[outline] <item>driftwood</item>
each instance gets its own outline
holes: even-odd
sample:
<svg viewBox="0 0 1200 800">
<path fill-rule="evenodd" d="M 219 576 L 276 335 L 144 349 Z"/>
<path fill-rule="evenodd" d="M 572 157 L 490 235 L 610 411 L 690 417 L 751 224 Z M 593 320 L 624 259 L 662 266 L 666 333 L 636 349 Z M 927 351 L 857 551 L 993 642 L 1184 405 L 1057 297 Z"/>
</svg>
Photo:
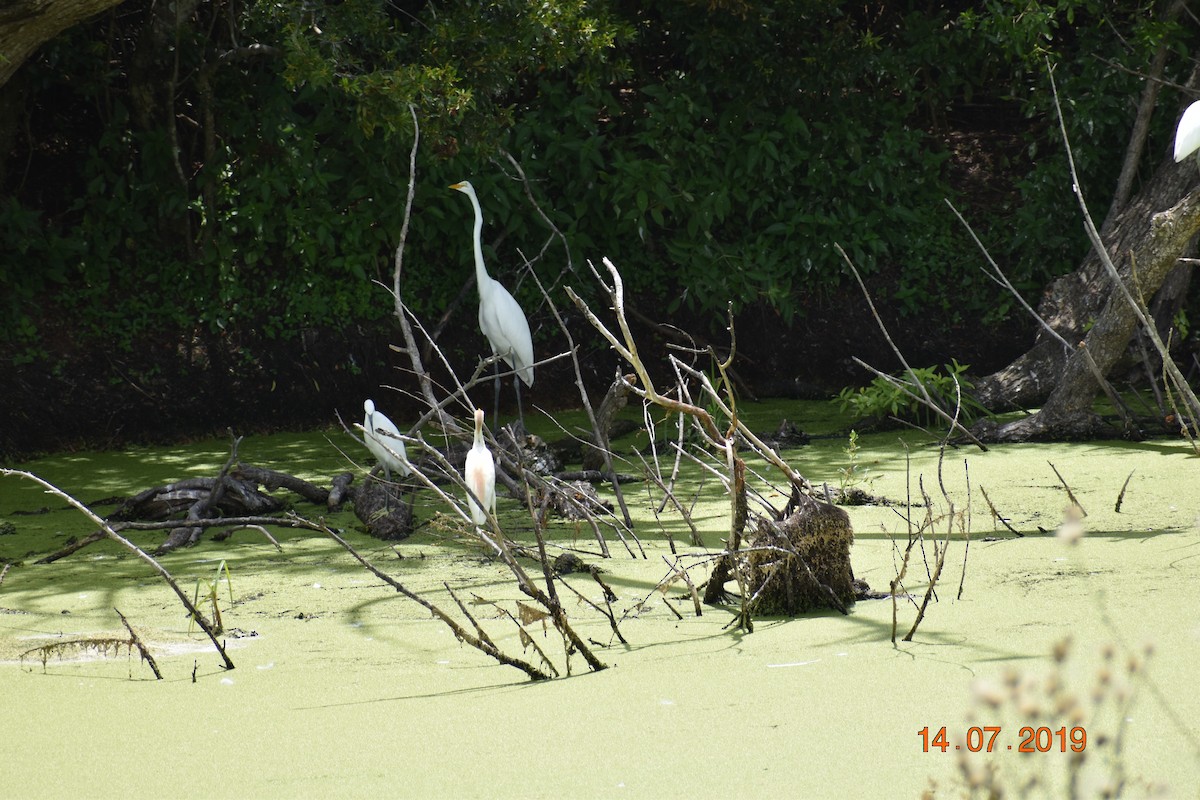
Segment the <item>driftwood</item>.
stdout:
<svg viewBox="0 0 1200 800">
<path fill-rule="evenodd" d="M 587 481 L 565 481 L 546 484 L 537 488 L 535 501 L 539 508 L 543 508 L 569 520 L 585 519 L 591 513 L 612 514 L 614 505 L 601 500 L 594 486 Z"/>
<path fill-rule="evenodd" d="M 331 479 L 331 488 L 323 488 L 290 474 L 235 461 L 239 439 L 235 439 L 229 458 L 217 477 L 187 479 L 148 489 L 123 501 L 105 520 L 113 530 L 168 530 L 168 536 L 154 552 L 160 554 L 197 543 L 205 529 L 215 527 L 232 529 L 250 527 L 265 532 L 265 524 L 286 527 L 308 527 L 295 516 L 277 516 L 288 507 L 285 501 L 268 493 L 284 487 L 309 502 L 335 510 L 344 502 L 354 498 L 353 475 L 347 471 Z M 95 542 L 108 538 L 103 530 L 69 542 L 55 552 L 44 557 L 38 563 L 49 563 L 67 556 Z M 267 538 L 279 546 L 267 533 Z"/>
<path fill-rule="evenodd" d="M 610 467 L 606 464 L 605 451 L 611 451 L 611 437 L 616 414 L 627 405 L 632 383 L 636 378 L 635 374 L 623 377 L 619 373 L 609 388 L 596 413 L 596 427 L 597 447 L 585 446 L 582 455 L 582 469 L 586 471 L 608 472 Z"/>
<path fill-rule="evenodd" d="M 367 480 L 354 496 L 354 511 L 359 520 L 363 522 L 369 535 L 383 540 L 394 541 L 405 539 L 412 533 L 413 527 L 412 505 L 404 498 L 400 485 L 383 481 L 373 477 Z"/>
<path fill-rule="evenodd" d="M 269 515 L 284 510 L 283 502 L 259 491 L 254 482 L 229 475 L 223 475 L 217 478 L 196 478 L 169 484 L 144 491 L 122 504 L 108 519 L 115 521 L 166 520 L 186 511 L 184 524 L 172 529 L 163 543 L 156 552 L 165 553 L 182 546 L 196 544 L 204 528 L 196 523 L 200 520 L 216 517 Z"/>
<path fill-rule="evenodd" d="M 240 481 L 260 485 L 272 492 L 282 488 L 297 494 L 312 503 L 320 505 L 328 503 L 332 490 L 319 487 L 295 476 L 269 469 L 239 463 L 232 475 Z M 349 477 L 351 473 L 343 473 L 339 478 Z M 335 486 L 338 479 L 334 478 Z M 349 479 L 345 485 L 349 486 Z"/>
</svg>

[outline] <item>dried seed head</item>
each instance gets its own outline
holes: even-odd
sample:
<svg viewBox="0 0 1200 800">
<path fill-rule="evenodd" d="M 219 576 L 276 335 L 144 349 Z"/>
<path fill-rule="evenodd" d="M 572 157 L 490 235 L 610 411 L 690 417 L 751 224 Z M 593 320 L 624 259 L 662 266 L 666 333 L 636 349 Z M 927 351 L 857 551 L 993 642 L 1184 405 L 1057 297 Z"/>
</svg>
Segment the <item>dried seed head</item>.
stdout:
<svg viewBox="0 0 1200 800">
<path fill-rule="evenodd" d="M 1036 698 L 1026 696 L 1020 699 L 1018 706 L 1019 713 L 1028 718 L 1032 719 L 1043 715 L 1042 709 L 1040 704 Z"/>
<path fill-rule="evenodd" d="M 1081 540 L 1084 534 L 1084 529 L 1082 524 L 1079 520 L 1071 519 L 1066 519 L 1059 527 L 1056 533 L 1057 538 L 1062 542 L 1068 545 L 1075 545 Z"/>
<path fill-rule="evenodd" d="M 973 692 L 977 700 L 993 708 L 998 708 L 1003 704 L 1005 696 L 1003 688 L 992 681 L 985 679 L 979 679 L 973 683 Z"/>
<path fill-rule="evenodd" d="M 1062 715 L 1079 707 L 1078 698 L 1073 694 L 1064 690 L 1056 696 L 1055 709 L 1058 715 Z"/>
</svg>

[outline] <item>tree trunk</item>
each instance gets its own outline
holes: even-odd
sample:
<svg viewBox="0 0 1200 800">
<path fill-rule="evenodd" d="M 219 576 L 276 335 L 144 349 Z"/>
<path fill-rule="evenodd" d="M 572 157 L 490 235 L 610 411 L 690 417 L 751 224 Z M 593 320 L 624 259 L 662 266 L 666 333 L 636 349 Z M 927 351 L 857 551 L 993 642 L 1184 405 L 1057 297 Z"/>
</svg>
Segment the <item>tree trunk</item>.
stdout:
<svg viewBox="0 0 1200 800">
<path fill-rule="evenodd" d="M 1099 387 L 1087 358 L 1089 352 L 1101 375 L 1106 375 L 1123 355 L 1137 327 L 1137 317 L 1123 293 L 1112 284 L 1096 256 L 1091 255 L 1077 272 L 1056 282 L 1047 300 L 1056 299 L 1058 329 L 1069 342 L 1081 341 L 1072 353 L 1064 353 L 1061 344 L 1043 341 L 1003 371 L 989 378 L 990 398 L 1033 398 L 1032 389 L 1052 389 L 1039 413 L 1000 426 L 987 419 L 975 427 L 978 437 L 993 441 L 1088 438 L 1107 432 L 1091 408 Z M 1145 192 L 1121 215 L 1107 247 L 1127 287 L 1146 300 L 1158 290 L 1200 228 L 1200 191 L 1190 191 L 1165 212 L 1153 213 L 1152 208 L 1168 206 L 1168 200 L 1196 182 L 1196 163 L 1190 158 L 1182 164 L 1169 163 L 1161 167 Z M 1093 325 L 1081 339 L 1081 328 L 1095 314 Z M 1136 269 L 1136 282 L 1130 279 Z"/>
<path fill-rule="evenodd" d="M 0 8 L 0 59 L 0 86 L 4 85 L 27 59 L 42 44 L 68 28 L 94 15 L 120 4 L 124 0 L 12 0 Z"/>
<path fill-rule="evenodd" d="M 1151 219 L 1159 210 L 1175 206 L 1197 182 L 1197 165 L 1191 158 L 1178 165 L 1168 158 L 1140 194 L 1118 216 L 1104 240 L 1109 254 L 1128 279 L 1130 252 L 1137 253 L 1140 287 L 1148 300 L 1165 278 L 1166 272 L 1158 273 L 1151 265 L 1170 268 L 1184 251 L 1188 239 L 1160 254 L 1169 259 L 1166 265 L 1154 262 L 1152 239 L 1156 234 Z M 1040 330 L 1032 348 L 1009 365 L 976 383 L 976 398 L 986 407 L 997 411 L 1034 406 L 1046 399 L 1061 382 L 1071 353 L 1044 331 Z M 1039 315 L 1068 342 L 1081 342 L 1113 293 L 1113 289 L 1098 255 L 1092 250 L 1077 270 L 1054 281 L 1046 291 L 1038 308 Z"/>
</svg>

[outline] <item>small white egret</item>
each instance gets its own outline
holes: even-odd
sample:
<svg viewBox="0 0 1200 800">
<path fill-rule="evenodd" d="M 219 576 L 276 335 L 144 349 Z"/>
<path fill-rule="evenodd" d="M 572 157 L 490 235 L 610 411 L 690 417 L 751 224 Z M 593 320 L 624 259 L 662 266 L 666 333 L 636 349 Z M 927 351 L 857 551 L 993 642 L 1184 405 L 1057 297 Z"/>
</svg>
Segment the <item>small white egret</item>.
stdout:
<svg viewBox="0 0 1200 800">
<path fill-rule="evenodd" d="M 1192 103 L 1185 111 L 1180 120 L 1177 129 L 1174 146 L 1174 159 L 1177 163 L 1182 161 L 1200 148 L 1200 101 Z"/>
<path fill-rule="evenodd" d="M 393 422 L 384 414 L 376 411 L 374 403 L 370 398 L 364 402 L 365 417 L 363 425 L 366 433 L 365 442 L 370 452 L 374 455 L 390 482 L 393 469 L 401 477 L 408 476 L 411 472 L 403 442 L 399 437 L 399 431 Z"/>
<path fill-rule="evenodd" d="M 488 523 L 485 510 L 495 514 L 496 503 L 495 486 L 495 465 L 493 455 L 484 443 L 483 434 L 484 413 L 482 409 L 476 409 L 474 416 L 475 423 L 474 442 L 466 457 L 465 468 L 465 481 L 474 498 L 468 497 L 468 505 L 472 519 L 477 526 L 484 526 Z"/>
<path fill-rule="evenodd" d="M 519 416 L 524 426 L 520 393 L 520 381 L 531 387 L 534 379 L 533 363 L 534 359 L 532 340 L 528 322 L 522 309 L 505 287 L 488 275 L 483 259 L 481 237 L 483 222 L 482 210 L 475 191 L 469 181 L 462 181 L 449 187 L 468 195 L 474 210 L 473 249 L 480 300 L 479 311 L 479 324 L 494 353 L 515 370 L 514 386 L 516 390 Z M 500 366 L 498 361 L 496 367 L 494 409 L 498 408 L 500 389 Z"/>
</svg>

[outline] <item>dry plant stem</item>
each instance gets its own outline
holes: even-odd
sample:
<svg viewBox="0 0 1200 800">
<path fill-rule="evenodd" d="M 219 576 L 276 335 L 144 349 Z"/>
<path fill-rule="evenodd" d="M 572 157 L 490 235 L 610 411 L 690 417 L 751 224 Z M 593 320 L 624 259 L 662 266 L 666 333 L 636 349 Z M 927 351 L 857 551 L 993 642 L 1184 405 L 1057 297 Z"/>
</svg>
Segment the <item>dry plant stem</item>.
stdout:
<svg viewBox="0 0 1200 800">
<path fill-rule="evenodd" d="M 1174 392 L 1170 388 L 1171 383 L 1167 379 L 1167 371 L 1164 364 L 1162 380 L 1168 403 L 1180 426 L 1180 430 L 1192 447 L 1194 452 L 1200 452 L 1200 445 L 1197 441 L 1197 437 L 1200 436 L 1200 423 L 1195 415 L 1185 416 L 1179 409 Z"/>
<path fill-rule="evenodd" d="M 676 441 L 677 445 L 670 478 L 667 482 L 665 489 L 667 495 L 659 502 L 658 511 L 662 511 L 668 501 L 668 496 L 672 494 L 680 471 L 684 433 L 684 419 L 682 415 L 677 415 L 677 436 Z M 651 439 L 651 446 L 653 450 L 656 472 L 661 475 L 661 470 L 657 470 L 658 460 L 657 445 L 652 432 Z M 645 407 L 643 416 L 649 417 L 649 408 Z M 653 432 L 653 426 L 648 422 L 647 429 Z"/>
<path fill-rule="evenodd" d="M 538 588 L 521 565 L 516 560 L 494 517 L 488 514 L 489 522 L 495 535 L 493 539 L 483 528 L 475 528 L 479 537 L 492 548 L 516 578 L 518 587 L 523 593 L 543 606 L 550 614 L 556 629 L 569 644 L 568 656 L 571 648 L 580 653 L 594 672 L 607 668 L 591 651 L 581 637 L 574 631 L 557 596 L 549 564 L 545 552 L 544 538 L 535 520 L 535 533 L 538 537 L 540 561 L 547 579 L 547 587 L 545 591 Z"/>
<path fill-rule="evenodd" d="M 980 489 L 983 496 L 988 505 L 990 511 L 994 519 L 999 521 L 1011 532 L 1018 537 L 1022 537 L 1025 535 L 1012 527 L 1007 520 L 997 510 L 987 494 L 985 489 L 981 485 Z"/>
<path fill-rule="evenodd" d="M 282 550 L 280 544 L 261 526 L 270 525 L 274 526 L 315 530 L 314 524 L 305 519 L 292 514 L 282 517 L 267 517 L 263 516 L 197 519 L 189 521 L 189 527 L 202 528 L 231 526 L 235 529 L 241 527 L 258 529 L 278 550 Z M 70 555 L 93 543 L 109 538 L 103 530 L 99 530 L 36 561 L 35 564 L 48 564 Z M 113 531 L 119 532 L 129 530 L 141 531 L 152 530 L 169 530 L 179 527 L 179 519 L 155 521 L 121 521 L 108 524 Z"/>
<path fill-rule="evenodd" d="M 1068 137 L 1052 69 L 1048 66 L 1048 71 L 1065 148 L 1072 177 L 1072 188 L 1081 209 L 1087 233 L 1100 260 L 1110 278 L 1132 309 L 1142 329 L 1157 349 L 1164 367 L 1185 400 L 1185 404 L 1193 417 L 1200 416 L 1200 400 L 1193 391 L 1159 336 L 1154 322 L 1139 304 L 1112 261 L 1088 210 L 1081 188 L 1070 143 Z"/>
<path fill-rule="evenodd" d="M 5 563 L 1 569 L 0 567 L 0 585 L 2 585 L 5 577 L 7 573 L 11 567 L 11 563 Z"/>
<path fill-rule="evenodd" d="M 689 374 L 701 383 L 709 400 L 717 407 L 719 411 L 731 420 L 730 431 L 713 439 L 714 445 L 721 447 L 726 439 L 732 439 L 735 433 L 743 439 L 755 453 L 780 471 L 788 481 L 789 485 L 798 485 L 805 489 L 812 489 L 812 485 L 789 465 L 738 418 L 734 404 L 726 404 L 721 396 L 704 373 L 679 361 L 672 356 L 671 360 L 681 372 Z M 702 427 L 702 432 L 711 435 L 707 427 Z"/>
<path fill-rule="evenodd" d="M 614 635 L 621 644 L 628 645 L 627 640 L 623 637 L 611 606 L 607 591 L 605 597 L 605 608 L 600 607 L 559 575 L 558 581 L 576 595 L 578 600 L 589 605 L 608 620 Z M 599 581 L 598 577 L 592 572 L 592 577 Z"/>
<path fill-rule="evenodd" d="M 494 648 L 495 644 L 490 637 L 454 592 L 447 582 L 443 581 L 443 585 L 447 592 L 458 606 L 463 615 L 471 624 L 480 640 L 487 645 Z M 493 604 L 494 607 L 499 608 Z"/>
<path fill-rule="evenodd" d="M 985 275 L 1008 291 L 1050 337 L 1059 343 L 1069 355 L 1073 348 L 1058 331 L 1054 330 L 1024 299 L 996 263 L 967 221 L 950 202 L 945 200 L 981 251 L 991 268 L 992 272 L 981 268 Z M 1087 366 L 1093 377 L 1120 416 L 1127 429 L 1131 429 L 1132 421 L 1123 401 L 1104 375 L 1088 348 L 1081 343 L 1080 347 Z"/>
<path fill-rule="evenodd" d="M 991 280 L 1007 290 L 1049 336 L 1060 343 L 1066 352 L 1071 351 L 1071 345 L 1055 330 L 1044 319 L 1024 298 L 1000 268 L 968 222 L 953 204 L 948 199 L 944 199 L 951 210 L 966 230 L 990 266 L 991 272 L 980 266 L 980 270 Z"/>
<path fill-rule="evenodd" d="M 169 572 L 150 555 L 115 531 L 110 525 L 77 499 L 31 472 L 0 468 L 0 475 L 24 477 L 41 485 L 51 493 L 63 499 L 95 523 L 104 536 L 119 544 L 149 565 L 171 588 L 192 617 L 207 635 L 222 658 L 225 668 L 230 670 L 234 669 L 234 665 L 227 654 L 211 624 L 183 592 Z"/>
<path fill-rule="evenodd" d="M 262 535 L 275 547 L 277 551 L 282 552 L 282 548 L 280 544 L 275 538 L 263 525 L 251 523 L 249 524 L 239 524 L 231 528 L 229 533 L 241 529 L 254 530 L 258 532 Z"/>
<path fill-rule="evenodd" d="M 646 464 L 643 457 L 647 477 L 663 492 L 663 500 L 655 510 L 656 520 L 666 503 L 670 502 L 680 514 L 691 533 L 691 542 L 693 546 L 704 547 L 703 541 L 695 524 L 689 509 L 682 504 L 668 486 L 664 484 L 659 473 Z M 664 535 L 668 537 L 674 553 L 674 544 L 668 532 L 663 528 Z M 680 457 L 677 453 L 677 465 Z M 647 484 L 648 495 L 650 488 Z"/>
<path fill-rule="evenodd" d="M 401 298 L 401 282 L 403 271 L 403 256 L 415 192 L 416 160 L 420 138 L 419 124 L 415 108 L 410 104 L 409 109 L 414 123 L 414 139 L 410 154 L 410 173 L 404 214 L 398 243 L 395 252 L 392 285 L 389 290 L 393 298 L 395 315 L 400 326 L 405 345 L 404 351 L 408 354 L 423 398 L 443 428 L 457 429 L 450 417 L 444 413 L 436 397 L 431 376 L 423 365 L 420 351 L 408 319 L 407 310 Z"/>
<path fill-rule="evenodd" d="M 1122 486 L 1115 503 L 1114 513 L 1120 513 L 1128 485 L 1135 471 L 1131 471 L 1125 480 Z"/>
<path fill-rule="evenodd" d="M 919 608 L 917 616 L 907 634 L 903 637 L 903 641 L 911 641 L 919 625 L 923 619 L 930 600 L 935 594 L 936 585 L 944 565 L 953 523 L 954 507 L 952 502 L 949 509 L 949 517 L 945 541 L 938 549 L 936 536 L 934 537 L 935 551 L 935 568 L 929 580 L 929 584 Z"/>
<path fill-rule="evenodd" d="M 707 436 L 717 443 L 725 438 L 706 409 L 693 404 L 674 399 L 659 393 L 641 358 L 629 327 L 624 308 L 623 281 L 618 270 L 609 259 L 604 258 L 603 262 L 613 282 L 611 287 L 606 284 L 589 261 L 593 273 L 609 295 L 621 337 L 617 337 L 570 287 L 566 287 L 566 292 L 584 316 L 634 370 L 640 380 L 642 389 L 635 385 L 630 387 L 631 392 L 671 412 L 686 414 L 696 419 Z M 761 456 L 784 474 L 790 483 L 810 489 L 812 485 L 763 442 L 739 420 L 735 428 Z M 721 403 L 723 413 L 733 413 Z"/>
<path fill-rule="evenodd" d="M 566 261 L 566 265 L 551 287 L 552 291 L 556 287 L 562 276 L 568 272 L 574 273 L 575 269 L 570 248 L 566 237 L 544 211 L 533 195 L 532 188 L 524 171 L 517 159 L 508 152 L 503 150 L 504 155 L 516 171 L 524 189 L 527 198 L 535 211 L 545 224 L 552 232 L 552 236 L 548 239 L 542 250 L 535 259 L 540 259 L 548 247 L 551 240 L 556 237 L 562 242 Z M 548 295 L 543 288 L 543 295 L 548 298 Z"/>
<path fill-rule="evenodd" d="M 735 439 L 729 438 L 726 443 L 727 464 L 732 478 L 730 492 L 732 505 L 731 516 L 731 531 L 728 547 L 713 572 L 710 584 L 720 588 L 728 572 L 732 572 L 737 582 L 740 601 L 740 612 L 735 619 L 737 626 L 747 633 L 753 633 L 753 623 L 750 611 L 752 599 L 748 594 L 739 556 L 739 551 L 747 517 L 745 497 L 745 465 L 743 460 L 736 455 Z"/>
<path fill-rule="evenodd" d="M 153 656 L 137 634 L 131 626 L 126 618 L 115 606 L 113 609 L 130 635 L 130 642 L 132 646 L 136 647 L 139 652 L 140 656 L 151 668 L 157 680 L 162 680 L 163 677 Z"/>
<path fill-rule="evenodd" d="M 668 608 L 678 621 L 682 621 L 684 618 L 682 614 L 672 605 L 667 597 L 664 596 L 661 598 L 664 605 Z"/>
<path fill-rule="evenodd" d="M 889 346 L 901 362 L 913 383 L 920 392 L 921 396 L 917 397 L 910 392 L 905 392 L 949 423 L 952 430 L 957 430 L 983 451 L 987 451 L 987 447 L 957 421 L 957 411 L 953 418 L 931 399 L 922 381 L 918 380 L 915 373 L 890 335 L 876 309 L 872 299 L 857 269 L 840 244 L 834 243 L 835 248 L 850 268 L 868 304 L 869 309 Z"/>
<path fill-rule="evenodd" d="M 1185 379 L 1181 385 L 1180 378 L 1181 374 L 1172 359 L 1170 364 L 1164 359 L 1162 365 L 1163 374 L 1162 381 L 1173 410 L 1184 434 L 1188 439 L 1194 451 L 1200 453 L 1192 431 L 1200 432 L 1200 423 L 1197 419 L 1200 408 L 1188 402 L 1188 396 L 1191 390 Z M 1127 295 L 1135 305 L 1141 319 L 1146 321 L 1149 326 L 1143 332 L 1151 339 L 1160 355 L 1170 352 L 1169 343 L 1163 343 L 1158 335 L 1157 327 L 1138 284 L 1136 259 L 1131 252 L 1131 282 L 1137 291 L 1136 296 L 1131 293 Z M 1188 414 L 1181 414 L 1175 400 L 1175 391 L 1184 398 Z M 1159 387 L 1152 382 L 1157 396 Z M 1144 354 L 1144 360 L 1149 361 Z M 1176 367 L 1173 372 L 1170 367 Z"/>
<path fill-rule="evenodd" d="M 1071 503 L 1077 508 L 1084 517 L 1088 516 L 1086 512 L 1073 493 L 1070 487 L 1052 462 L 1047 462 L 1057 477 L 1064 488 Z"/>
<path fill-rule="evenodd" d="M 967 483 L 967 507 L 960 523 L 960 528 L 964 536 L 964 551 L 962 569 L 960 576 L 960 582 L 956 599 L 962 599 L 965 582 L 965 576 L 969 552 L 969 548 L 971 539 L 970 534 L 970 521 L 971 517 L 970 498 L 971 497 L 969 472 L 966 460 L 964 458 L 964 473 Z"/>
<path fill-rule="evenodd" d="M 566 337 L 573 365 L 577 388 L 592 429 L 596 445 L 600 450 L 608 477 L 611 483 L 626 526 L 632 528 L 633 522 L 617 477 L 612 458 L 612 454 L 606 431 L 599 425 L 585 387 L 578 358 L 578 349 L 557 307 L 538 278 L 531 270 L 532 274 L 560 329 Z M 601 545 L 607 557 L 607 545 L 602 541 Z"/>
<path fill-rule="evenodd" d="M 911 517 L 912 499 L 911 484 L 911 455 L 907 444 L 901 441 L 906 453 L 906 507 L 909 511 L 905 514 L 908 530 L 907 544 L 904 550 L 900 566 L 890 584 L 890 592 L 892 603 L 892 620 L 891 643 L 895 645 L 898 626 L 898 592 L 903 589 L 903 580 L 906 575 L 915 539 Z M 897 547 L 893 536 L 892 544 L 893 548 L 893 558 Z"/>
<path fill-rule="evenodd" d="M 322 531 L 340 545 L 365 568 L 381 580 L 393 587 L 396 591 L 427 609 L 433 615 L 449 627 L 458 639 L 483 652 L 502 664 L 514 667 L 523 671 L 533 680 L 546 680 L 552 678 L 549 674 L 522 660 L 509 656 L 486 640 L 476 637 L 438 607 L 408 589 L 402 584 L 377 568 L 354 549 L 347 541 L 326 525 L 321 524 Z"/>
</svg>

